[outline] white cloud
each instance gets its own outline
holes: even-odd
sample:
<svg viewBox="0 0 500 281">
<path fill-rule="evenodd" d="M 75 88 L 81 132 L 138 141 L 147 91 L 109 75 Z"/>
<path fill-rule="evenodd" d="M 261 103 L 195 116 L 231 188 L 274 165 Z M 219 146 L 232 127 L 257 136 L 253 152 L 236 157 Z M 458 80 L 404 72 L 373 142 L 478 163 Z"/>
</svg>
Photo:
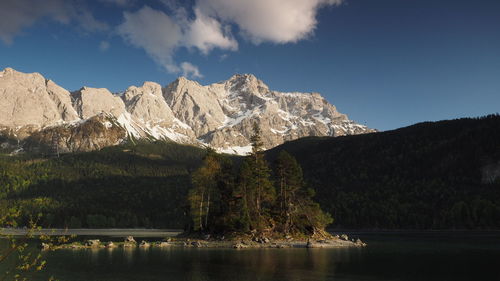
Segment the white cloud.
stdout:
<svg viewBox="0 0 500 281">
<path fill-rule="evenodd" d="M 191 22 L 185 35 L 184 41 L 186 45 L 198 48 L 202 53 L 207 54 L 213 49 L 216 48 L 231 50 L 238 50 L 238 44 L 231 34 L 229 28 L 224 28 L 216 19 L 206 16 L 197 9 L 195 9 L 195 20 Z"/>
<path fill-rule="evenodd" d="M 176 49 L 182 47 L 199 49 L 203 54 L 207 54 L 215 48 L 230 50 L 236 50 L 238 47 L 238 43 L 232 36 L 228 28 L 220 24 L 217 20 L 195 12 L 196 17 L 192 20 L 188 18 L 185 9 L 176 7 L 172 16 L 168 15 L 162 11 L 153 9 L 149 6 L 145 6 L 134 12 L 124 12 L 124 22 L 117 27 L 118 34 L 123 37 L 125 41 L 136 47 L 144 49 L 149 56 L 169 72 L 174 73 L 181 73 L 186 76 L 201 78 L 202 75 L 197 67 L 187 61 L 177 66 L 173 58 Z"/>
<path fill-rule="evenodd" d="M 217 18 L 225 22 L 229 22 L 238 25 L 244 37 L 256 44 L 266 41 L 277 43 L 283 43 L 296 42 L 309 36 L 314 30 L 317 24 L 316 15 L 318 10 L 322 7 L 330 5 L 338 5 L 342 3 L 342 0 L 254 0 L 250 1 L 246 0 L 197 0 L 196 7 L 204 15 Z"/>
<path fill-rule="evenodd" d="M 103 31 L 109 28 L 107 24 L 96 19 L 94 17 L 86 7 L 83 2 L 76 0 L 46 0 L 42 1 L 34 0 L 2 0 L 0 7 L 0 39 L 6 44 L 11 44 L 15 35 L 16 35 L 42 18 L 47 18 L 63 24 L 70 24 L 72 21 L 78 23 L 78 27 L 88 32 Z"/>
<path fill-rule="evenodd" d="M 170 72 L 179 72 L 180 70 L 173 61 L 172 57 L 174 50 L 179 44 L 182 38 L 181 28 L 172 18 L 161 11 L 152 9 L 148 6 L 145 6 L 136 12 L 124 12 L 124 21 L 117 29 L 119 34 L 128 42 L 132 45 L 139 48 L 143 48 L 147 54 Z"/>
<path fill-rule="evenodd" d="M 110 43 L 107 41 L 101 41 L 99 45 L 99 49 L 104 52 L 105 51 L 107 51 L 110 47 Z"/>
<path fill-rule="evenodd" d="M 202 78 L 203 76 L 200 72 L 197 66 L 194 65 L 188 62 L 184 62 L 180 64 L 180 66 L 182 70 L 182 75 L 186 77 Z"/>
</svg>

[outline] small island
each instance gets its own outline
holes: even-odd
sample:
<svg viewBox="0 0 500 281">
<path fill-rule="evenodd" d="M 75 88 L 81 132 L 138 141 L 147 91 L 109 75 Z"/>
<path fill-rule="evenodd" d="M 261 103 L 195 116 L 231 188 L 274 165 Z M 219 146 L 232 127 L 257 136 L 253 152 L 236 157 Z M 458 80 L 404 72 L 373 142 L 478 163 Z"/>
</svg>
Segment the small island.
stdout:
<svg viewBox="0 0 500 281">
<path fill-rule="evenodd" d="M 194 248 L 232 248 L 236 249 L 251 248 L 328 248 L 357 247 L 363 247 L 367 245 L 359 239 L 355 239 L 350 240 L 346 234 L 332 236 L 330 239 L 310 239 L 304 240 L 294 239 L 290 237 L 287 239 L 270 239 L 266 237 L 262 238 L 239 237 L 230 239 L 214 238 L 208 236 L 203 239 L 189 238 L 181 237 L 167 238 L 161 241 L 144 241 L 138 242 L 131 236 L 126 237 L 122 242 L 110 241 L 102 242 L 98 239 L 91 239 L 80 242 L 75 242 L 56 245 L 48 243 L 41 243 L 42 250 L 49 250 L 72 249 L 76 250 L 83 249 L 103 249 L 124 248 L 128 249 L 139 248 L 147 249 L 148 248 L 164 248 L 171 247 Z"/>
<path fill-rule="evenodd" d="M 183 232 L 178 236 L 155 242 L 144 241 L 137 243 L 133 237 L 129 236 L 122 242 L 108 242 L 102 243 L 98 240 L 88 240 L 83 243 L 77 242 L 55 246 L 46 244 L 41 245 L 45 249 L 65 249 L 131 247 L 170 247 L 245 248 L 288 248 L 292 247 L 315 248 L 350 247 L 362 247 L 367 245 L 360 240 L 349 239 L 346 234 L 334 236 L 324 230 L 326 226 L 333 222 L 333 218 L 322 210 L 319 204 L 313 201 L 314 191 L 304 181 L 301 167 L 289 153 L 282 151 L 271 166 L 264 157 L 260 128 L 254 123 L 252 140 L 252 152 L 240 163 L 236 163 L 228 157 L 208 148 L 202 164 L 192 175 L 192 188 L 189 192 L 187 200 L 189 208 L 185 211 L 190 219 Z"/>
</svg>

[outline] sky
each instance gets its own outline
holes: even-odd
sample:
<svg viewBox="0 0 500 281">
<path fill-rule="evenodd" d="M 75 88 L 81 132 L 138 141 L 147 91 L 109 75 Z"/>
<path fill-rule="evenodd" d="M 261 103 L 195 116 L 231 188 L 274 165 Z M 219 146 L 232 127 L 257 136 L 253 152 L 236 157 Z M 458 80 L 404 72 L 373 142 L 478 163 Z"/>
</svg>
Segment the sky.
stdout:
<svg viewBox="0 0 500 281">
<path fill-rule="evenodd" d="M 224 80 L 237 73 L 252 73 L 274 90 L 290 92 L 319 92 L 341 112 L 358 122 L 380 130 L 389 130 L 420 122 L 479 116 L 500 112 L 500 0 L 258 0 L 95 0 L 91 1 L 69 0 L 0 0 L 0 69 L 10 67 L 23 72 L 38 72 L 70 91 L 86 86 L 107 88 L 114 92 L 120 92 L 132 85 L 141 85 L 145 81 L 153 81 L 166 85 L 182 75 L 197 81 L 204 85 Z"/>
</svg>

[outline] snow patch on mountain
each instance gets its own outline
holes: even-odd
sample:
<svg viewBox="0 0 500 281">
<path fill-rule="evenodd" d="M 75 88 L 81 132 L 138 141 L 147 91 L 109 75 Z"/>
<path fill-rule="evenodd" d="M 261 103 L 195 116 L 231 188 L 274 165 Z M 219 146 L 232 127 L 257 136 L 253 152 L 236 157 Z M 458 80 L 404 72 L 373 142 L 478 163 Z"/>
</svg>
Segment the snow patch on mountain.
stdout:
<svg viewBox="0 0 500 281">
<path fill-rule="evenodd" d="M 254 123 L 260 124 L 265 149 L 268 149 L 287 141 L 307 136 L 338 136 L 368 133 L 374 131 L 349 119 L 317 93 L 281 92 L 270 90 L 268 86 L 251 74 L 235 75 L 227 80 L 205 86 L 182 77 L 163 88 L 158 83 L 146 82 L 141 86 L 131 86 L 125 91 L 115 95 L 106 89 L 86 87 L 71 93 L 37 73 L 27 74 L 8 68 L 0 73 L 0 128 L 6 128 L 15 138 L 24 139 L 36 132 L 70 125 L 74 129 L 84 126 L 88 127 L 101 121 L 104 129 L 112 132 L 112 141 L 102 141 L 105 131 L 98 134 L 90 129 L 87 142 L 95 145 L 85 145 L 85 150 L 119 142 L 120 132 L 115 126 L 119 126 L 124 131 L 125 138 L 167 140 L 213 147 L 218 151 L 226 153 L 245 155 L 251 150 L 250 140 Z M 73 138 L 80 137 L 77 131 L 71 132 Z M 82 140 L 68 138 L 68 141 L 86 142 Z M 80 146 L 70 146 L 75 150 Z M 93 120 L 90 124 L 86 120 Z"/>
</svg>

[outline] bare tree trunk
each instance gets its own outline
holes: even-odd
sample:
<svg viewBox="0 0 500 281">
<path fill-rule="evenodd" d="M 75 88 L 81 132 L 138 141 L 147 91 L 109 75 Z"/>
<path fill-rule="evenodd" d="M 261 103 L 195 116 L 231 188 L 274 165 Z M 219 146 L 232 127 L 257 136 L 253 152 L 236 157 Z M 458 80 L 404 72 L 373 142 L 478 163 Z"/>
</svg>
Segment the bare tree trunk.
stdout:
<svg viewBox="0 0 500 281">
<path fill-rule="evenodd" d="M 203 229 L 203 218 L 202 220 L 203 212 L 203 208 L 204 194 L 204 190 L 201 195 L 201 197 L 199 209 L 199 228 L 201 232 Z"/>
<path fill-rule="evenodd" d="M 260 199 L 261 193 L 260 186 L 259 184 L 257 191 L 256 202 L 256 207 L 258 216 L 260 219 L 261 214 L 260 209 Z"/>
<path fill-rule="evenodd" d="M 251 229 L 252 227 L 252 221 L 250 220 L 250 216 L 248 202 L 248 195 L 246 185 L 243 185 L 243 198 L 245 206 L 245 212 L 247 217 L 250 221 L 249 222 Z"/>
<path fill-rule="evenodd" d="M 207 197 L 207 204 L 205 218 L 205 227 L 208 227 L 208 219 L 210 207 L 210 192 L 208 192 Z"/>
<path fill-rule="evenodd" d="M 280 175 L 280 201 L 281 212 L 284 212 L 285 208 L 285 204 L 286 200 L 285 196 L 284 179 L 283 171 L 281 168 Z"/>
</svg>

